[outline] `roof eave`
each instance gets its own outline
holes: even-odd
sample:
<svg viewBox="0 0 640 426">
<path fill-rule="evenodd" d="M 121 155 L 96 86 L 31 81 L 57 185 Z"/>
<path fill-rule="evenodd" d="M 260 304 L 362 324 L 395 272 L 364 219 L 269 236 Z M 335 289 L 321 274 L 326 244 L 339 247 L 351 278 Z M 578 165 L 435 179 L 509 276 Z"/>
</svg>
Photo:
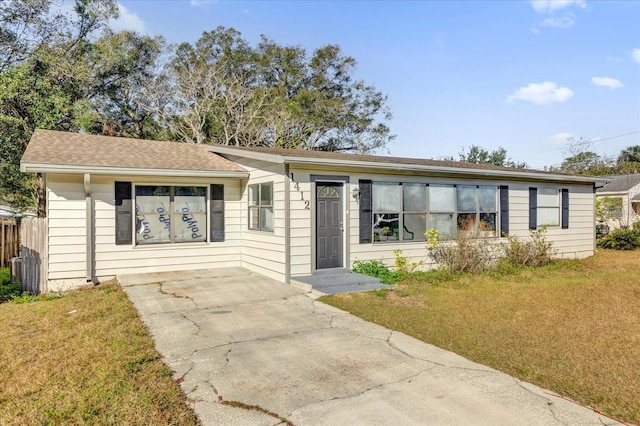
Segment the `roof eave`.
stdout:
<svg viewBox="0 0 640 426">
<path fill-rule="evenodd" d="M 233 155 L 245 158 L 260 160 L 268 162 L 273 163 L 281 164 L 285 162 L 283 156 L 276 154 L 272 154 L 261 152 L 243 150 L 225 146 L 215 145 L 205 145 L 204 147 L 211 152 L 219 154 L 228 155 Z"/>
<path fill-rule="evenodd" d="M 354 168 L 374 168 L 384 170 L 396 170 L 401 169 L 407 171 L 426 172 L 445 173 L 471 176 L 475 176 L 499 178 L 511 178 L 535 180 L 588 183 L 593 183 L 607 181 L 598 178 L 582 176 L 568 175 L 559 175 L 543 173 L 538 173 L 526 171 L 517 171 L 452 167 L 398 163 L 385 163 L 375 162 L 312 158 L 285 156 L 283 157 L 284 163 L 303 165 L 318 164 L 338 166 L 346 166 Z"/>
<path fill-rule="evenodd" d="M 249 173 L 245 171 L 196 170 L 168 169 L 137 168 L 123 167 L 99 166 L 68 165 L 27 162 L 20 162 L 20 168 L 21 172 L 53 173 L 68 174 L 76 174 L 83 173 L 106 175 L 121 175 L 154 176 L 187 177 L 218 178 L 222 177 L 239 178 L 249 178 Z"/>
</svg>

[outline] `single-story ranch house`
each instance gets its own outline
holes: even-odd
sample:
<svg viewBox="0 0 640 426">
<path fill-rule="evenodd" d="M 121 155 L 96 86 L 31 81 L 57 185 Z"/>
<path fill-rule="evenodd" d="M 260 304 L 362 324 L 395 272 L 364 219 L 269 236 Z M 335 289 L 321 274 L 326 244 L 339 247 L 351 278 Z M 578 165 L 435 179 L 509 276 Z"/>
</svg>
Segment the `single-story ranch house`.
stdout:
<svg viewBox="0 0 640 426">
<path fill-rule="evenodd" d="M 411 259 L 424 259 L 426 253 L 425 230 L 435 228 L 442 236 L 472 230 L 487 238 L 500 238 L 505 234 L 527 237 L 531 229 L 548 226 L 548 238 L 561 257 L 590 257 L 595 251 L 594 218 L 595 178 L 456 162 L 298 150 L 202 145 L 36 130 L 21 161 L 22 172 L 40 172 L 45 176 L 48 226 L 47 269 L 48 291 L 58 291 L 128 273 L 157 272 L 232 266 L 240 266 L 285 282 L 331 268 L 349 268 L 355 260 L 381 259 L 392 262 L 395 248 Z"/>
</svg>

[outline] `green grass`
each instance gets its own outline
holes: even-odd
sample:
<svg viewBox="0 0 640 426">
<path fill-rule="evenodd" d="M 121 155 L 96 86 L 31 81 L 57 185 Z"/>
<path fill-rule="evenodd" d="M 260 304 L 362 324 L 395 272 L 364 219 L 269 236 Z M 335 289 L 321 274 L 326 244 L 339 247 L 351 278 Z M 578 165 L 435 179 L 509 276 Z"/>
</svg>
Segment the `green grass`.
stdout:
<svg viewBox="0 0 640 426">
<path fill-rule="evenodd" d="M 56 298 L 41 299 L 28 303 L 0 303 L 0 333 L 2 337 L 0 356 L 0 424 L 163 424 L 192 425 L 199 424 L 193 412 L 188 406 L 178 384 L 173 380 L 171 371 L 161 360 L 145 327 L 138 317 L 134 308 L 117 285 L 111 283 Z"/>
<path fill-rule="evenodd" d="M 349 294 L 323 297 L 322 301 L 389 328 L 394 329 L 559 393 L 622 421 L 640 424 L 640 251 L 624 252 L 600 249 L 596 256 L 582 261 L 564 261 L 536 269 L 494 271 L 490 274 L 474 275 L 453 275 L 440 272 L 414 273 L 394 290 L 386 292 Z"/>
</svg>

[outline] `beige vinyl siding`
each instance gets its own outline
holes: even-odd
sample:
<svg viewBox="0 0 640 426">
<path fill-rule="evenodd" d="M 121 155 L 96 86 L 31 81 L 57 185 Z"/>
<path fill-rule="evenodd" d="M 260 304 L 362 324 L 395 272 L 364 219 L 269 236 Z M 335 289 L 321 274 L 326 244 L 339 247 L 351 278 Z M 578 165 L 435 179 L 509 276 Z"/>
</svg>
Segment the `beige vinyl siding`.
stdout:
<svg viewBox="0 0 640 426">
<path fill-rule="evenodd" d="M 250 179 L 242 186 L 242 209 L 240 213 L 241 229 L 241 266 L 274 279 L 283 281 L 285 277 L 285 184 L 284 165 L 271 163 L 265 161 L 227 156 L 230 160 L 242 165 L 250 174 Z M 248 229 L 248 186 L 253 184 L 273 182 L 273 232 L 258 231 Z"/>
<path fill-rule="evenodd" d="M 232 266 L 240 266 L 242 227 L 242 185 L 239 179 L 194 179 L 127 176 L 91 176 L 91 187 L 93 204 L 94 238 L 94 274 L 100 281 L 119 274 L 172 271 Z M 225 241 L 213 243 L 193 243 L 139 246 L 115 244 L 115 202 L 114 181 L 129 181 L 136 184 L 198 185 L 207 186 L 212 183 L 225 184 Z M 47 175 L 49 238 L 49 271 L 50 289 L 60 289 L 77 286 L 86 282 L 86 208 L 83 175 Z"/>
<path fill-rule="evenodd" d="M 290 228 L 291 276 L 300 276 L 309 275 L 313 272 L 312 268 L 313 258 L 315 251 L 312 247 L 313 226 L 315 226 L 314 213 L 314 194 L 310 180 L 310 172 L 292 169 L 294 179 L 290 184 Z"/>
<path fill-rule="evenodd" d="M 92 176 L 92 190 L 94 201 L 95 251 L 95 275 L 99 277 L 108 277 L 121 274 L 174 271 L 234 266 L 240 266 L 239 246 L 241 234 L 239 225 L 241 186 L 240 179 L 197 179 L 123 176 L 116 177 Z M 114 181 L 129 181 L 136 185 L 196 185 L 207 186 L 213 183 L 223 184 L 225 200 L 225 242 L 145 245 L 115 245 L 115 204 Z"/>
<path fill-rule="evenodd" d="M 569 229 L 563 229 L 559 226 L 547 226 L 547 239 L 552 243 L 558 257 L 569 258 L 584 258 L 594 254 L 595 246 L 594 210 L 595 202 L 592 185 L 575 185 L 549 184 L 537 182 L 532 182 L 524 184 L 514 184 L 502 183 L 509 185 L 510 207 L 510 235 L 528 238 L 529 234 L 529 187 L 542 188 L 569 189 Z"/>
<path fill-rule="evenodd" d="M 548 230 L 549 240 L 553 243 L 559 257 L 568 258 L 584 258 L 593 255 L 595 251 L 595 198 L 591 186 L 566 185 L 560 187 L 569 189 L 569 229 L 551 228 Z"/>
<path fill-rule="evenodd" d="M 485 185 L 497 186 L 504 185 L 509 186 L 509 226 L 511 235 L 529 239 L 529 187 L 549 187 L 559 190 L 563 188 L 569 189 L 569 229 L 563 229 L 559 226 L 547 227 L 547 239 L 552 243 L 558 257 L 571 258 L 583 258 L 593 255 L 595 250 L 594 233 L 594 197 L 592 185 L 566 184 L 535 182 L 513 182 L 501 180 L 460 179 L 452 178 L 381 175 L 351 175 L 349 191 L 357 187 L 359 179 L 370 179 L 374 181 L 405 182 L 419 182 L 432 184 Z M 356 260 L 382 260 L 389 265 L 393 265 L 393 250 L 400 249 L 410 262 L 424 261 L 424 267 L 429 267 L 426 250 L 426 241 L 411 242 L 359 244 L 359 205 L 353 198 L 349 198 L 350 222 L 349 230 L 350 234 L 349 259 L 351 264 Z M 493 239 L 498 243 L 504 239 Z"/>
<path fill-rule="evenodd" d="M 47 201 L 48 242 L 49 246 L 48 263 L 48 280 L 59 282 L 49 286 L 49 291 L 56 291 L 86 283 L 86 205 L 83 179 L 83 175 L 46 175 L 47 189 L 46 193 Z"/>
</svg>

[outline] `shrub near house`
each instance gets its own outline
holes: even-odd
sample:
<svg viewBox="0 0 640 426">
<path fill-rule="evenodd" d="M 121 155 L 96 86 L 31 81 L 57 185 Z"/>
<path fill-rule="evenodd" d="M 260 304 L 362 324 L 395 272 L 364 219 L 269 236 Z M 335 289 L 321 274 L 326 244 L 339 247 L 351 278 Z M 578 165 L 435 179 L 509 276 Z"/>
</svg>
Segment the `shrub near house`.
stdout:
<svg viewBox="0 0 640 426">
<path fill-rule="evenodd" d="M 631 229 L 616 229 L 610 232 L 606 237 L 599 239 L 597 243 L 599 247 L 620 250 L 631 250 L 640 247 L 640 222 L 636 222 Z"/>
</svg>

